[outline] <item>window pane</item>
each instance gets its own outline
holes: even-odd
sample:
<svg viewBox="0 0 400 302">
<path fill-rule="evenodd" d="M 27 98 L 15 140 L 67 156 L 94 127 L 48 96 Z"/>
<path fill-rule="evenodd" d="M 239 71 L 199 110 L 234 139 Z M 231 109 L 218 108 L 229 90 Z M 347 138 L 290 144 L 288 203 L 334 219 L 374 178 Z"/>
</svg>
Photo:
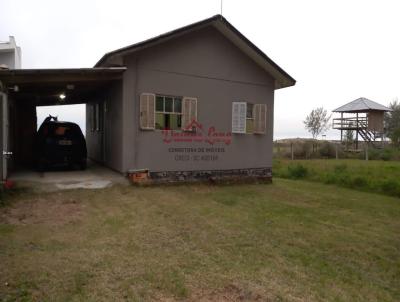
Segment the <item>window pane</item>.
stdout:
<svg viewBox="0 0 400 302">
<path fill-rule="evenodd" d="M 156 99 L 156 111 L 158 111 L 163 112 L 164 110 L 164 99 L 163 97 L 157 96 Z"/>
<path fill-rule="evenodd" d="M 169 115 L 170 123 L 170 129 L 173 130 L 177 130 L 181 129 L 181 115 L 174 114 L 170 114 L 172 115 Z"/>
<path fill-rule="evenodd" d="M 253 133 L 254 131 L 254 119 L 246 119 L 246 133 Z"/>
<path fill-rule="evenodd" d="M 165 115 L 162 113 L 156 113 L 156 123 L 155 128 L 158 129 L 163 130 L 165 127 Z"/>
<path fill-rule="evenodd" d="M 173 112 L 173 99 L 170 97 L 165 97 L 165 112 Z"/>
<path fill-rule="evenodd" d="M 179 113 L 183 112 L 182 111 L 182 100 L 178 98 L 175 98 L 174 101 L 174 112 Z"/>
<path fill-rule="evenodd" d="M 247 113 L 246 117 L 249 118 L 253 118 L 253 104 L 249 103 L 247 103 Z"/>
</svg>

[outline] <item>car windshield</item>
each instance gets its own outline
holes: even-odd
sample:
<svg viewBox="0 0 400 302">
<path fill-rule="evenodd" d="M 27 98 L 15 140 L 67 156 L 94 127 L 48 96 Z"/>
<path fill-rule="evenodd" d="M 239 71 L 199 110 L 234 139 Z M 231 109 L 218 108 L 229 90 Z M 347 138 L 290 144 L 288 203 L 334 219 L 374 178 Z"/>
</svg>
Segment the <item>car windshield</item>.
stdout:
<svg viewBox="0 0 400 302">
<path fill-rule="evenodd" d="M 78 139 L 82 138 L 82 134 L 80 129 L 79 127 L 75 125 L 63 124 L 58 125 L 56 124 L 49 124 L 43 126 L 42 131 L 41 131 L 43 135 L 47 137 L 51 137 L 57 139 Z"/>
</svg>

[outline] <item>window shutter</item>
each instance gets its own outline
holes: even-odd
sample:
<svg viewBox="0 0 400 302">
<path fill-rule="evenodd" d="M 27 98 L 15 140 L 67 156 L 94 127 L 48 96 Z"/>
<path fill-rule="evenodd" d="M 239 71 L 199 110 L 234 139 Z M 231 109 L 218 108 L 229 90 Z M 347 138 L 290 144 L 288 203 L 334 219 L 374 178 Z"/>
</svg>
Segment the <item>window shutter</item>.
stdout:
<svg viewBox="0 0 400 302">
<path fill-rule="evenodd" d="M 182 101 L 182 130 L 193 130 L 188 128 L 193 121 L 197 121 L 197 98 L 191 97 L 184 97 Z"/>
<path fill-rule="evenodd" d="M 142 93 L 140 96 L 140 128 L 143 129 L 154 130 L 155 128 L 155 94 L 146 93 Z"/>
<path fill-rule="evenodd" d="M 232 133 L 246 133 L 246 120 L 247 106 L 246 102 L 233 102 L 232 105 Z"/>
<path fill-rule="evenodd" d="M 265 134 L 266 132 L 266 120 L 267 106 L 264 104 L 255 104 L 254 109 L 255 124 L 254 133 L 261 134 Z"/>
</svg>

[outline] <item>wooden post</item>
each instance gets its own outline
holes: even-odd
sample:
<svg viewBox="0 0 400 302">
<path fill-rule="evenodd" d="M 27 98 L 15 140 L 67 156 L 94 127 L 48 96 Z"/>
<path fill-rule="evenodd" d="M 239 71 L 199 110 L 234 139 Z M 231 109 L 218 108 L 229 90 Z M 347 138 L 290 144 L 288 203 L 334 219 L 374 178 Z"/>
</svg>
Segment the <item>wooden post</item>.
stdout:
<svg viewBox="0 0 400 302">
<path fill-rule="evenodd" d="M 340 129 L 341 133 L 341 142 L 343 142 L 343 111 L 341 114 L 341 120 L 340 124 L 341 130 Z"/>
<path fill-rule="evenodd" d="M 365 160 L 368 161 L 369 160 L 368 147 L 369 146 L 368 141 L 365 145 Z"/>
<path fill-rule="evenodd" d="M 338 160 L 338 144 L 335 144 L 336 150 L 335 149 L 336 153 L 336 160 Z"/>
<path fill-rule="evenodd" d="M 358 150 L 358 136 L 359 128 L 358 117 L 358 113 L 356 113 L 356 150 Z"/>
<path fill-rule="evenodd" d="M 293 146 L 293 142 L 291 142 L 291 159 L 294 160 L 294 153 Z"/>
</svg>

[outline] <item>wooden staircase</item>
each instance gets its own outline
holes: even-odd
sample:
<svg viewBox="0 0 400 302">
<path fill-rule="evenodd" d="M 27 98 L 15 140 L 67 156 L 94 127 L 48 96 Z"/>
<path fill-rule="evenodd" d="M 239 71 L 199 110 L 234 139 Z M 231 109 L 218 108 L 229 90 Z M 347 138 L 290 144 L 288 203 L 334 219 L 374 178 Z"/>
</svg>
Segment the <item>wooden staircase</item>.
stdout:
<svg viewBox="0 0 400 302">
<path fill-rule="evenodd" d="M 381 141 L 377 141 L 378 138 L 382 138 L 383 134 L 384 133 L 370 131 L 368 130 L 368 126 L 366 122 L 364 121 L 359 121 L 359 126 L 357 130 L 358 133 L 366 143 L 375 148 L 383 148 L 383 145 Z"/>
<path fill-rule="evenodd" d="M 383 148 L 383 144 L 382 140 L 378 141 L 378 139 L 383 139 L 383 133 L 379 132 L 373 131 L 368 130 L 368 121 L 367 117 L 359 117 L 355 118 L 353 117 L 351 118 L 337 118 L 333 119 L 333 129 L 336 129 L 344 131 L 347 130 L 352 130 L 356 132 L 367 144 L 375 148 Z"/>
</svg>

